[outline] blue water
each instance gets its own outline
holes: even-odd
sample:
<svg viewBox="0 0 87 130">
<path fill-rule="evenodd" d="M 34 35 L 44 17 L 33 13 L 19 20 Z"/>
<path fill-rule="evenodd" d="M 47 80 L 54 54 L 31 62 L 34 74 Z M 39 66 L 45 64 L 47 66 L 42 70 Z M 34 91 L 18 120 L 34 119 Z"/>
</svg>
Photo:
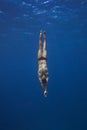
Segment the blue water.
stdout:
<svg viewBox="0 0 87 130">
<path fill-rule="evenodd" d="M 0 0 L 0 130 L 87 130 L 87 0 L 23 0 Z M 37 58 L 38 46 L 39 34 L 40 30 L 45 30 L 47 34 L 47 41 L 48 61 L 47 61 L 49 72 L 48 98 L 44 97 L 42 89 L 38 79 L 37 71 L 38 65 Z"/>
</svg>

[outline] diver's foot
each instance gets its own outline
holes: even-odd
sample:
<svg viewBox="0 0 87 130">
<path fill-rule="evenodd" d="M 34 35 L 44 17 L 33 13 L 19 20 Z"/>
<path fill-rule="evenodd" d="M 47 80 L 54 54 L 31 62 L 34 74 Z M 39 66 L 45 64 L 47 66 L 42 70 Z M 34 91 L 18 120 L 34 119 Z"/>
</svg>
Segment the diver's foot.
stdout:
<svg viewBox="0 0 87 130">
<path fill-rule="evenodd" d="M 43 32 L 41 30 L 40 32 L 40 36 L 38 37 L 42 38 L 42 36 Z"/>
<path fill-rule="evenodd" d="M 44 39 L 46 39 L 46 32 L 44 30 L 43 35 Z"/>
<path fill-rule="evenodd" d="M 47 91 L 45 90 L 44 92 L 44 96 L 47 97 Z"/>
</svg>

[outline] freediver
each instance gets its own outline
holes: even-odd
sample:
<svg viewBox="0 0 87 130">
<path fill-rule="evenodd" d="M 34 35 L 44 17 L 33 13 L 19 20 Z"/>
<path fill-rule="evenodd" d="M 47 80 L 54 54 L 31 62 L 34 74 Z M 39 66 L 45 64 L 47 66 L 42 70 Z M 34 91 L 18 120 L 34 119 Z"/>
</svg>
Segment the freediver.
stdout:
<svg viewBox="0 0 87 130">
<path fill-rule="evenodd" d="M 48 75 L 47 60 L 47 56 L 46 43 L 47 45 L 46 38 L 46 32 L 44 31 L 45 32 L 40 31 L 39 39 L 39 43 L 38 58 L 38 74 L 39 80 L 41 84 L 42 88 L 44 92 L 44 96 L 47 97 L 48 85 L 48 77 L 49 79 Z"/>
</svg>

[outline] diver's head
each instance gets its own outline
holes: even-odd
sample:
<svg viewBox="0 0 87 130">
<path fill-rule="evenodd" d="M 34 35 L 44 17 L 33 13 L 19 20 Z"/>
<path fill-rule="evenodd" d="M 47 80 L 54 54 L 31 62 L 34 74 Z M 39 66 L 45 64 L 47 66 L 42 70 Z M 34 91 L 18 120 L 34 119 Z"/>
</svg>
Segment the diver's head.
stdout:
<svg viewBox="0 0 87 130">
<path fill-rule="evenodd" d="M 45 90 L 44 92 L 44 96 L 47 97 L 47 91 Z"/>
<path fill-rule="evenodd" d="M 46 83 L 46 78 L 44 74 L 42 77 L 42 82 L 45 83 Z"/>
</svg>

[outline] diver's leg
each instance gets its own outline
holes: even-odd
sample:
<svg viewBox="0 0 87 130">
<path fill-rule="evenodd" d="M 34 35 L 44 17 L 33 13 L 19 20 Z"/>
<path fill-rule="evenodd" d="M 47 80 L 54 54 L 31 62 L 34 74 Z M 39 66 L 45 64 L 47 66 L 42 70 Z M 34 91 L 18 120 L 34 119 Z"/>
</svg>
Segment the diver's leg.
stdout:
<svg viewBox="0 0 87 130">
<path fill-rule="evenodd" d="M 40 31 L 39 40 L 39 49 L 42 50 L 42 31 Z"/>
<path fill-rule="evenodd" d="M 43 35 L 44 41 L 43 45 L 43 49 L 47 50 L 46 49 L 46 32 L 44 30 Z"/>
<path fill-rule="evenodd" d="M 43 51 L 42 52 L 43 47 L 42 42 L 42 32 L 40 30 L 39 39 L 39 46 L 38 55 L 38 59 L 41 58 Z"/>
</svg>

